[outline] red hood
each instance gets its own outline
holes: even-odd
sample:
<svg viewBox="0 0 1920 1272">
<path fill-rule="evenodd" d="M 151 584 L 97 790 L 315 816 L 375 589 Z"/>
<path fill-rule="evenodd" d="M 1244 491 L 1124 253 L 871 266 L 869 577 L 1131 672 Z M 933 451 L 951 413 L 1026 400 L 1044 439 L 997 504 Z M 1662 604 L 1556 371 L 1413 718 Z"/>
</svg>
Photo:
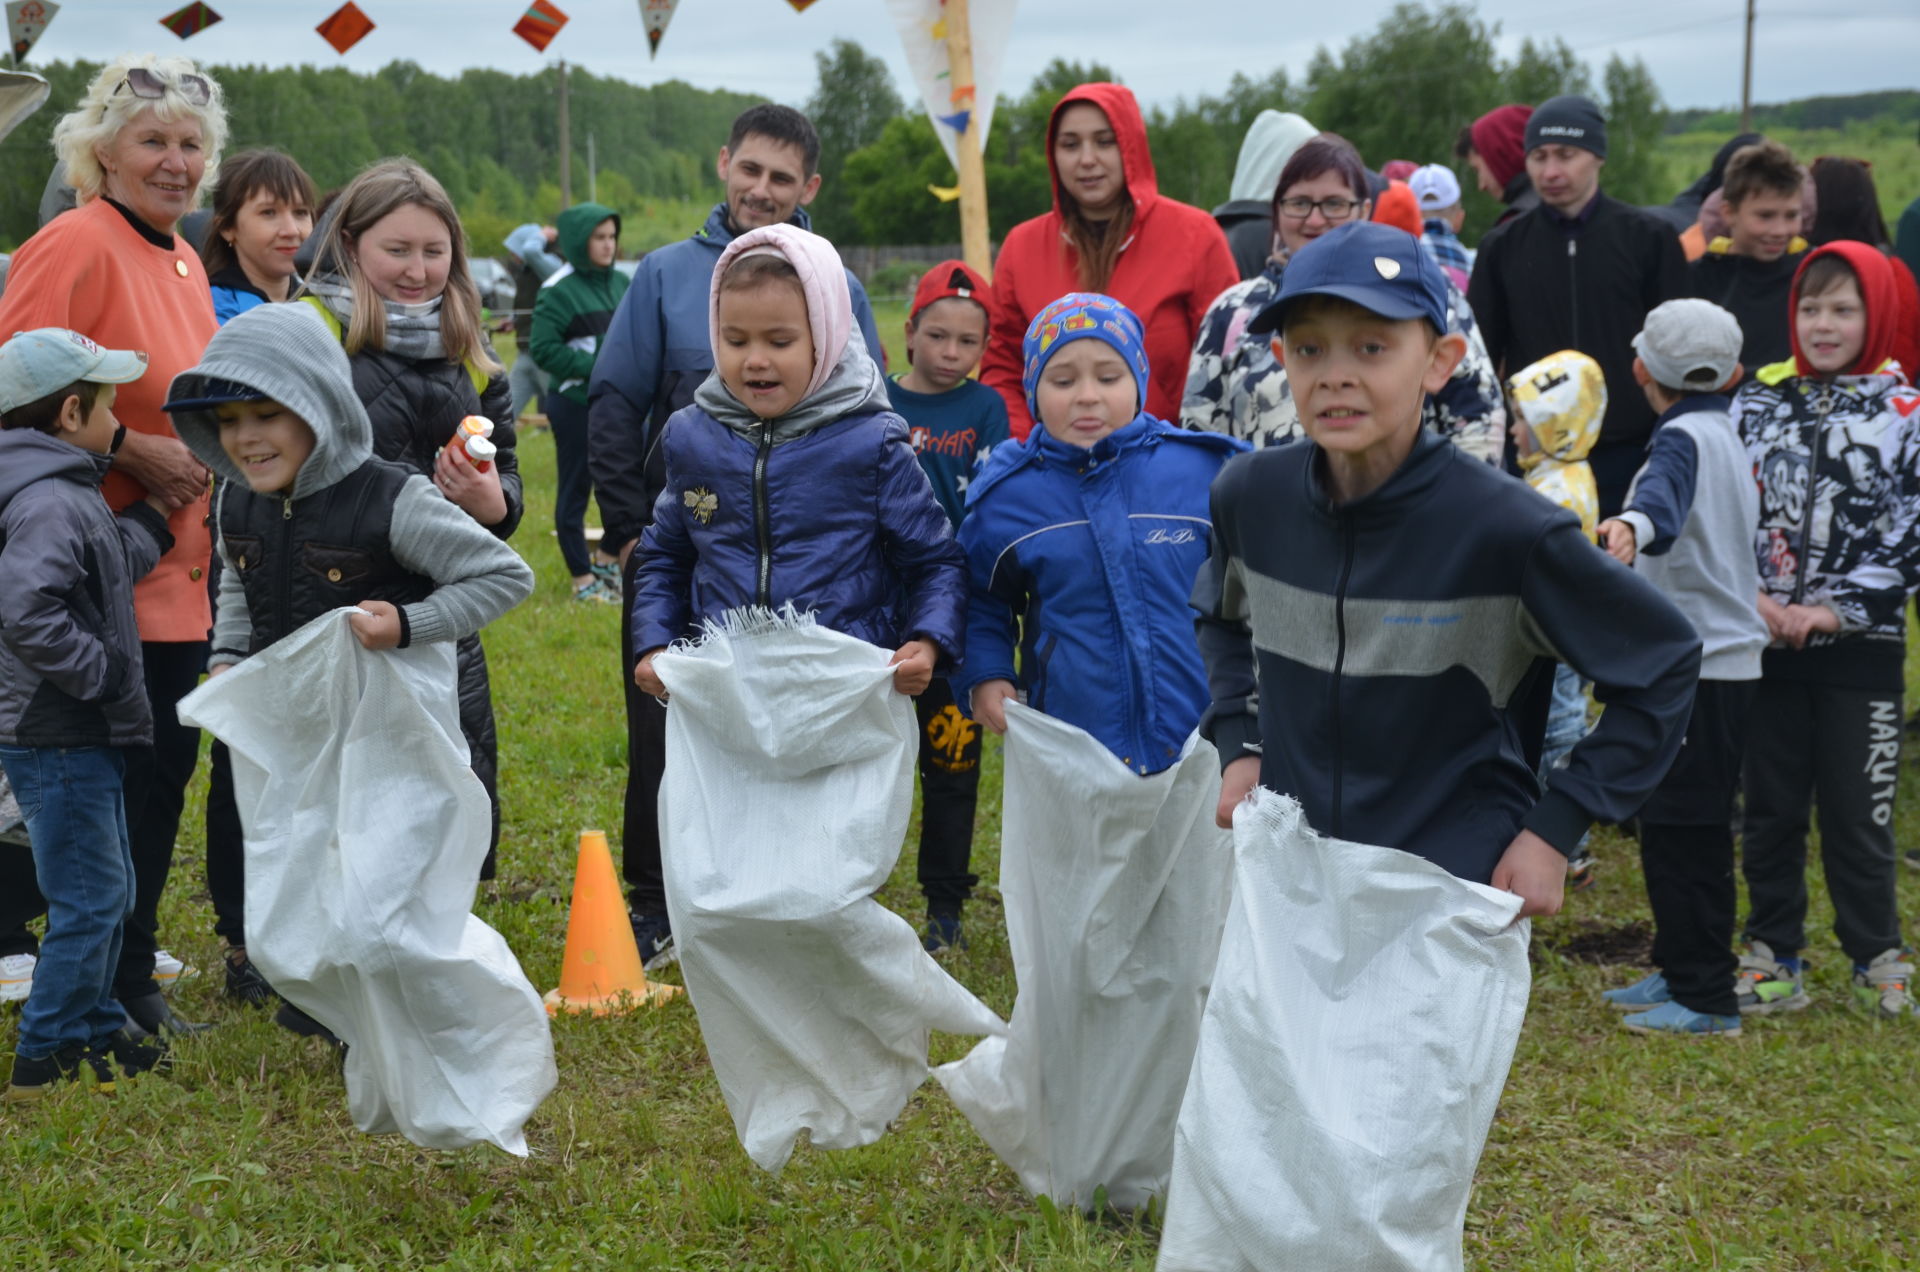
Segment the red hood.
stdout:
<svg viewBox="0 0 1920 1272">
<path fill-rule="evenodd" d="M 1866 312 L 1867 333 L 1859 359 L 1844 374 L 1871 374 L 1892 356 L 1897 334 L 1898 310 L 1895 277 L 1891 264 L 1879 250 L 1864 243 L 1844 240 L 1827 244 L 1808 253 L 1796 271 L 1792 286 L 1789 328 L 1797 375 L 1815 374 L 1803 356 L 1795 318 L 1802 280 L 1810 264 L 1825 255 L 1842 255 L 1857 276 Z"/>
<path fill-rule="evenodd" d="M 1054 109 L 1049 121 L 1047 154 L 1054 213 L 1062 214 L 1060 186 L 1054 156 L 1053 140 L 1061 112 L 1073 103 L 1085 101 L 1096 106 L 1105 114 L 1115 133 L 1121 154 L 1125 180 L 1134 205 L 1134 222 L 1139 224 L 1158 197 L 1157 179 L 1149 148 L 1144 120 L 1134 94 L 1125 86 L 1104 82 L 1079 85 L 1064 95 Z"/>
</svg>

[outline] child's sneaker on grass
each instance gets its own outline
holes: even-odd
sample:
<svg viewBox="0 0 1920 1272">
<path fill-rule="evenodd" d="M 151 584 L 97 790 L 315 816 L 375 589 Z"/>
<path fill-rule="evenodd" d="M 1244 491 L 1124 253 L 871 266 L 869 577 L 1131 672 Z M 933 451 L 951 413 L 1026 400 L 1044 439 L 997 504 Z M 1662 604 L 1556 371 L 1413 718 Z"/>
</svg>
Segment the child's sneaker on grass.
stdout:
<svg viewBox="0 0 1920 1272">
<path fill-rule="evenodd" d="M 1903 861 L 1909 867 L 1920 871 L 1920 849 L 1908 849 L 1903 856 Z"/>
<path fill-rule="evenodd" d="M 168 1044 L 164 1037 L 144 1034 L 137 1038 L 125 1027 L 110 1034 L 103 1049 L 129 1078 L 148 1072 L 165 1072 L 171 1068 L 172 1060 Z"/>
<path fill-rule="evenodd" d="M 283 1002 L 273 1018 L 277 1025 L 303 1037 L 318 1037 L 335 1047 L 344 1049 L 346 1044 L 324 1024 L 288 1002 Z"/>
<path fill-rule="evenodd" d="M 620 600 L 617 590 L 610 591 L 602 580 L 596 577 L 575 588 L 572 598 L 577 602 L 589 604 L 619 604 Z"/>
<path fill-rule="evenodd" d="M 951 953 L 966 951 L 967 945 L 958 910 L 948 911 L 929 911 L 927 923 L 923 936 L 923 949 L 937 957 Z"/>
<path fill-rule="evenodd" d="M 616 601 L 620 600 L 623 594 L 621 567 L 617 562 L 601 562 L 597 561 L 590 564 L 590 570 L 595 579 L 609 592 Z"/>
<path fill-rule="evenodd" d="M 227 997 L 254 1006 L 264 1006 L 277 996 L 267 980 L 249 960 L 244 946 L 231 946 L 225 951 L 226 976 L 225 993 Z"/>
<path fill-rule="evenodd" d="M 1884 1018 L 1903 1019 L 1916 1015 L 1916 1003 L 1909 990 L 1915 969 L 1911 950 L 1896 950 L 1884 951 L 1864 967 L 1856 966 L 1853 978 L 1853 989 L 1857 1002 Z"/>
<path fill-rule="evenodd" d="M 32 981 L 37 959 L 35 955 L 22 953 L 0 957 L 0 1002 L 26 1001 L 31 991 Z"/>
<path fill-rule="evenodd" d="M 1636 1033 L 1698 1036 L 1739 1037 L 1742 1032 L 1740 1015 L 1717 1015 L 1697 1012 L 1671 1000 L 1650 1009 L 1625 1016 L 1621 1022 L 1625 1028 Z"/>
<path fill-rule="evenodd" d="M 1801 1010 L 1809 1005 L 1811 1001 L 1804 989 L 1805 960 L 1777 960 L 1769 946 L 1759 941 L 1752 941 L 1740 959 L 1736 976 L 1736 992 L 1741 1015 L 1761 1015 Z"/>
<path fill-rule="evenodd" d="M 1583 842 L 1569 859 L 1567 869 L 1566 889 L 1570 892 L 1584 891 L 1593 886 L 1596 880 L 1597 860 Z"/>
<path fill-rule="evenodd" d="M 38 1100 L 51 1092 L 59 1083 L 77 1082 L 90 1073 L 97 1089 L 105 1095 L 114 1092 L 114 1075 L 104 1050 L 75 1044 L 61 1049 L 46 1057 L 34 1058 L 16 1056 L 12 1076 L 5 1097 L 5 1103 L 20 1103 Z"/>
<path fill-rule="evenodd" d="M 651 973 L 678 961 L 678 953 L 672 932 L 668 912 L 661 911 L 644 915 L 631 912 L 629 917 L 642 962 L 643 970 Z"/>
<path fill-rule="evenodd" d="M 191 967 L 164 949 L 158 949 L 155 954 L 153 978 L 163 988 L 170 988 L 179 980 L 198 976 L 198 969 Z"/>
<path fill-rule="evenodd" d="M 1671 1002 L 1671 994 L 1663 973 L 1655 972 L 1630 986 L 1605 991 L 1602 998 L 1614 1009 L 1626 1012 L 1639 1012 Z"/>
</svg>

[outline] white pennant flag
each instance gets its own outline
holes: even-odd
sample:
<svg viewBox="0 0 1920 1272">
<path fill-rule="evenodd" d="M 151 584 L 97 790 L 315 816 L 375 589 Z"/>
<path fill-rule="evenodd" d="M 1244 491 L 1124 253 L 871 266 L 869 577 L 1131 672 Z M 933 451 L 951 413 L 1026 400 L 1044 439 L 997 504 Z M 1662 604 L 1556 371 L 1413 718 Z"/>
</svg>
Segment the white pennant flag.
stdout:
<svg viewBox="0 0 1920 1272">
<path fill-rule="evenodd" d="M 946 11 L 940 0 L 887 0 L 925 105 L 936 124 L 936 132 L 951 159 L 958 163 L 956 140 L 970 120 L 977 123 L 976 139 L 984 151 L 1017 0 L 969 0 L 974 84 L 955 85 L 948 60 Z"/>
<path fill-rule="evenodd" d="M 650 60 L 657 55 L 658 48 L 680 0 L 640 0 L 640 7 L 649 48 Z"/>
<path fill-rule="evenodd" d="M 13 0 L 5 5 L 9 37 L 14 61 L 17 66 L 38 41 L 59 9 L 59 5 L 50 0 Z"/>
</svg>

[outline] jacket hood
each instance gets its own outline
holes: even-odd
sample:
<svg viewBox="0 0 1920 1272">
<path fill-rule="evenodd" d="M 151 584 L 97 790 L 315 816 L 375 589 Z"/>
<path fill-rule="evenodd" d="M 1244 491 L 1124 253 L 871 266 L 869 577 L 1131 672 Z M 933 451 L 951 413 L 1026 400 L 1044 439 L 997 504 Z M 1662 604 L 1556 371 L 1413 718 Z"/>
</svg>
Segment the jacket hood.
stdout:
<svg viewBox="0 0 1920 1272">
<path fill-rule="evenodd" d="M 1482 115 L 1471 125 L 1470 136 L 1474 149 L 1487 164 L 1494 179 L 1504 187 L 1510 186 L 1516 177 L 1525 174 L 1525 127 L 1533 112 L 1533 107 L 1522 104 L 1508 104 Z"/>
<path fill-rule="evenodd" d="M 1844 240 L 1823 245 L 1805 255 L 1793 278 L 1789 314 L 1796 312 L 1806 271 L 1816 260 L 1833 255 L 1841 256 L 1852 269 L 1857 279 L 1866 310 L 1867 332 L 1858 359 L 1840 374 L 1859 375 L 1872 374 L 1892 357 L 1898 326 L 1897 284 L 1891 263 L 1878 249 L 1863 243 Z M 1789 335 L 1797 375 L 1816 375 L 1802 352 L 1797 322 L 1789 318 Z"/>
<path fill-rule="evenodd" d="M 214 335 L 197 365 L 173 379 L 168 400 L 187 400 L 204 396 L 210 380 L 231 381 L 257 390 L 301 417 L 314 432 L 316 446 L 296 477 L 293 497 L 302 497 L 329 486 L 362 465 L 372 454 L 372 426 L 353 386 L 352 371 L 345 351 L 322 317 L 307 304 L 267 304 L 237 315 Z M 245 486 L 245 478 L 220 445 L 217 416 L 212 408 L 173 412 L 174 427 L 189 449 L 218 476 Z"/>
<path fill-rule="evenodd" d="M 1608 400 L 1604 374 L 1596 360 L 1577 351 L 1567 350 L 1542 358 L 1509 379 L 1508 386 L 1512 402 L 1531 432 L 1540 450 L 1520 461 L 1525 469 L 1545 460 L 1571 464 L 1585 460 L 1598 439 Z"/>
<path fill-rule="evenodd" d="M 1230 200 L 1258 200 L 1264 205 L 1271 204 L 1281 171 L 1300 146 L 1317 134 L 1318 130 L 1300 115 L 1267 109 L 1258 114 L 1243 140 L 1230 189 Z"/>
<path fill-rule="evenodd" d="M 722 253 L 711 278 L 709 301 L 710 339 L 716 365 L 720 362 L 718 307 L 721 280 L 734 262 L 748 255 L 774 255 L 785 259 L 798 274 L 804 293 L 813 348 L 813 369 L 802 400 L 817 393 L 839 365 L 853 333 L 851 294 L 844 265 L 828 240 L 787 223 L 757 229 L 732 240 Z"/>
<path fill-rule="evenodd" d="M 25 487 L 49 477 L 63 477 L 85 484 L 97 486 L 105 477 L 111 462 L 111 456 L 100 455 L 36 430 L 23 428 L 0 431 L 0 507 L 4 507 Z"/>
<path fill-rule="evenodd" d="M 691 237 L 692 241 L 699 242 L 717 250 L 724 249 L 736 236 L 730 222 L 726 203 L 722 201 L 714 206 L 698 231 Z M 799 207 L 785 224 L 811 232 L 810 216 L 804 207 Z"/>
<path fill-rule="evenodd" d="M 1061 115 L 1070 106 L 1081 101 L 1092 104 L 1104 113 L 1114 131 L 1122 159 L 1124 179 L 1133 203 L 1134 224 L 1139 225 L 1159 197 L 1156 174 L 1148 145 L 1145 123 L 1135 96 L 1130 89 L 1118 84 L 1096 82 L 1077 86 L 1062 97 L 1051 114 L 1048 127 L 1047 158 L 1054 213 L 1063 215 L 1062 192 L 1055 159 L 1053 141 Z"/>
<path fill-rule="evenodd" d="M 576 204 L 561 213 L 555 223 L 558 234 L 557 244 L 564 258 L 576 273 L 598 273 L 609 267 L 594 266 L 588 257 L 588 244 L 596 228 L 607 219 L 614 220 L 616 235 L 621 229 L 621 219 L 618 213 L 604 205 L 588 202 Z"/>
</svg>

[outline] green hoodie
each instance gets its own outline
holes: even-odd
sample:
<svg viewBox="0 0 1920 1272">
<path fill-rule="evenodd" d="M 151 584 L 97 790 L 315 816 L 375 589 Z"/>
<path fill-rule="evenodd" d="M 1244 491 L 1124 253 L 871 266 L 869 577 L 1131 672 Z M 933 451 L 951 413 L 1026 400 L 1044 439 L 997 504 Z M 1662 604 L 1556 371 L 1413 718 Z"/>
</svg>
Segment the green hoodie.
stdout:
<svg viewBox="0 0 1920 1272">
<path fill-rule="evenodd" d="M 581 406 L 587 405 L 588 383 L 599 347 L 630 280 L 616 268 L 597 268 L 588 260 L 588 243 L 596 227 L 611 218 L 618 232 L 620 214 L 597 203 L 580 203 L 562 212 L 557 222 L 558 244 L 568 266 L 550 276 L 540 291 L 533 310 L 529 350 L 536 363 L 554 379 L 553 388 Z"/>
</svg>

